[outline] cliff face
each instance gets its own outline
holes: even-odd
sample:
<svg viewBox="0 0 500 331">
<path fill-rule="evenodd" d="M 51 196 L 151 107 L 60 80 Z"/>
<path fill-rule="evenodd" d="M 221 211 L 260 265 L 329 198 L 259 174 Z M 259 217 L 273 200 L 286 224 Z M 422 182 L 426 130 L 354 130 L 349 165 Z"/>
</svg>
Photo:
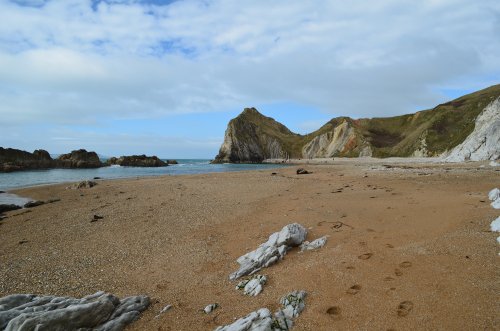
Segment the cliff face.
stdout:
<svg viewBox="0 0 500 331">
<path fill-rule="evenodd" d="M 254 108 L 247 108 L 237 117 L 230 122 L 226 131 L 224 141 L 214 162 L 260 162 L 265 159 L 274 158 L 288 158 L 359 157 L 365 156 L 384 157 L 437 156 L 447 153 L 464 142 L 471 134 L 470 142 L 462 147 L 463 159 L 499 159 L 499 120 L 498 101 L 491 106 L 486 107 L 500 97 L 500 84 L 465 96 L 430 109 L 411 114 L 385 118 L 359 119 L 355 120 L 347 117 L 335 118 L 316 131 L 306 135 L 297 135 L 273 119 L 262 115 Z M 450 155 L 457 155 L 458 151 L 454 150 Z"/>
<path fill-rule="evenodd" d="M 286 158 L 292 151 L 295 146 L 300 142 L 301 136 L 293 133 L 283 125 L 277 122 L 273 119 L 262 115 L 254 108 L 246 108 L 239 116 L 229 122 L 225 135 L 224 141 L 214 162 L 219 163 L 223 163 L 227 162 L 236 163 L 242 162 L 257 163 L 269 158 Z"/>
<path fill-rule="evenodd" d="M 481 114 L 476 119 L 474 131 L 468 136 L 464 142 L 453 149 L 446 159 L 446 161 L 455 162 L 459 162 L 469 160 L 475 161 L 482 160 L 496 160 L 500 159 L 500 98 L 498 98 L 487 106 Z"/>
</svg>

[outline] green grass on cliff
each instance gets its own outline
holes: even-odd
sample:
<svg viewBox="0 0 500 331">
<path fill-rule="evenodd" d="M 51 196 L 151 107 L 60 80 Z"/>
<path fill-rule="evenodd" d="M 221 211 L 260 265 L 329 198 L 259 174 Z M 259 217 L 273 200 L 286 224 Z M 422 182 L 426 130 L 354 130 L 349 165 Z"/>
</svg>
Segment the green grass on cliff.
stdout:
<svg viewBox="0 0 500 331">
<path fill-rule="evenodd" d="M 357 157 L 362 147 L 369 144 L 375 157 L 410 156 L 421 147 L 421 143 L 424 138 L 428 156 L 436 156 L 462 143 L 469 134 L 473 131 L 476 117 L 487 105 L 500 96 L 500 85 L 495 85 L 488 88 L 461 97 L 452 101 L 439 105 L 432 109 L 420 111 L 414 114 L 383 118 L 361 119 L 354 120 L 347 117 L 334 118 L 319 129 L 309 134 L 301 135 L 292 132 L 282 124 L 269 117 L 264 116 L 253 108 L 248 108 L 236 118 L 231 121 L 236 127 L 239 141 L 250 141 L 261 140 L 263 136 L 271 137 L 279 141 L 283 148 L 291 158 L 302 158 L 302 147 L 318 136 L 333 131 L 333 129 L 344 121 L 348 121 L 355 129 L 357 141 L 351 149 L 347 149 L 341 154 L 334 156 Z"/>
</svg>

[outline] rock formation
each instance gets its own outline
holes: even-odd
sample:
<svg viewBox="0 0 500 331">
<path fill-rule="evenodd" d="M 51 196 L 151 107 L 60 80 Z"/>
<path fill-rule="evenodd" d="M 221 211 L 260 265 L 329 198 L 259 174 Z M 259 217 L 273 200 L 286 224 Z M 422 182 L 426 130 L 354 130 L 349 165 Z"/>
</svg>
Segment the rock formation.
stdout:
<svg viewBox="0 0 500 331">
<path fill-rule="evenodd" d="M 36 150 L 32 153 L 16 149 L 8 148 L 4 148 L 0 147 L 0 172 L 7 172 L 23 170 L 38 169 L 45 169 L 54 167 L 54 162 L 47 151 L 43 150 Z"/>
<path fill-rule="evenodd" d="M 285 158 L 288 151 L 294 143 L 293 139 L 301 136 L 293 133 L 283 125 L 277 122 L 273 119 L 262 115 L 254 108 L 245 108 L 243 112 L 237 117 L 229 122 L 225 135 L 224 141 L 213 163 L 225 163 L 229 162 L 236 163 L 242 162 L 259 163 L 268 158 Z"/>
<path fill-rule="evenodd" d="M 377 157 L 407 157 L 416 156 L 420 157 L 439 156 L 462 144 L 470 134 L 470 141 L 460 149 L 462 155 L 471 159 L 495 159 L 500 155 L 498 101 L 489 107 L 478 117 L 485 107 L 500 96 L 500 85 L 496 85 L 437 106 L 432 109 L 395 117 L 364 119 L 353 119 L 346 117 L 334 118 L 316 131 L 306 135 L 295 134 L 273 119 L 262 115 L 254 108 L 246 108 L 240 115 L 229 122 L 221 149 L 213 162 L 251 163 L 260 162 L 265 159 L 352 157 L 372 156 Z M 483 139 L 491 134 L 493 138 Z"/>
<path fill-rule="evenodd" d="M 271 265 L 282 259 L 290 248 L 298 246 L 304 242 L 307 234 L 307 230 L 302 225 L 294 223 L 284 226 L 280 232 L 273 233 L 266 242 L 260 245 L 257 249 L 238 258 L 237 261 L 240 265 L 239 270 L 230 275 L 230 281 L 246 275 L 250 275 L 257 272 L 263 268 Z"/>
<path fill-rule="evenodd" d="M 473 132 L 467 137 L 463 143 L 454 148 L 446 159 L 446 161 L 453 162 L 489 160 L 496 160 L 500 159 L 500 98 L 498 98 L 487 106 L 477 118 L 475 122 L 475 127 Z"/>
<path fill-rule="evenodd" d="M 106 164 L 109 165 L 131 166 L 136 167 L 163 167 L 168 165 L 167 162 L 161 161 L 157 156 L 135 155 L 130 156 L 122 156 L 118 158 L 114 157 L 107 160 Z"/>
<path fill-rule="evenodd" d="M 77 150 L 70 153 L 61 155 L 56 160 L 52 159 L 48 152 L 44 150 L 36 150 L 32 153 L 20 150 L 8 148 L 7 149 L 0 147 L 0 172 L 7 172 L 25 170 L 61 168 L 95 168 L 103 166 L 96 153 L 94 152 L 88 152 L 83 149 Z"/>
<path fill-rule="evenodd" d="M 103 165 L 98 156 L 96 152 L 87 152 L 84 148 L 79 150 L 74 150 L 67 154 L 63 154 L 58 157 L 57 162 L 57 167 L 62 168 L 98 168 L 103 166 Z"/>
<path fill-rule="evenodd" d="M 73 330 L 116 331 L 123 330 L 129 324 L 138 318 L 139 314 L 149 306 L 150 302 L 149 298 L 145 296 L 137 296 L 120 299 L 108 293 L 98 292 L 92 295 L 79 299 L 69 297 L 39 296 L 28 294 L 16 294 L 0 298 L 0 330 L 10 331 L 19 330 Z"/>
<path fill-rule="evenodd" d="M 306 291 L 293 291 L 280 299 L 281 308 L 273 316 L 268 308 L 262 308 L 249 314 L 246 316 L 237 320 L 232 324 L 216 328 L 215 331 L 269 331 L 290 330 L 293 326 L 293 320 L 302 312 L 305 307 L 304 299 L 306 295 Z"/>
<path fill-rule="evenodd" d="M 236 286 L 237 291 L 238 290 L 242 290 L 245 295 L 252 296 L 256 296 L 261 293 L 263 289 L 263 285 L 265 285 L 267 281 L 267 277 L 264 275 L 254 275 L 253 277 L 240 281 Z"/>
</svg>

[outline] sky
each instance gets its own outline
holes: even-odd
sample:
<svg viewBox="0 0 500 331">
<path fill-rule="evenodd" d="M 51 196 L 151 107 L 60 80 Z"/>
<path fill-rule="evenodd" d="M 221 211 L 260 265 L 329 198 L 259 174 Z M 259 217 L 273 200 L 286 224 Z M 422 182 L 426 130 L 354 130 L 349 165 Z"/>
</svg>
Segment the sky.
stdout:
<svg viewBox="0 0 500 331">
<path fill-rule="evenodd" d="M 335 116 L 368 117 L 393 116 L 430 108 L 465 94 L 500 83 L 500 0 L 381 0 L 367 1 L 319 0 L 236 1 L 232 0 L 107 0 L 0 0 L 0 146 L 29 150 L 42 148 L 56 154 L 82 148 L 108 156 L 139 154 L 157 155 L 166 158 L 214 158 L 222 142 L 227 123 L 246 107 L 256 107 L 262 114 L 275 118 L 296 133 L 310 133 Z"/>
</svg>

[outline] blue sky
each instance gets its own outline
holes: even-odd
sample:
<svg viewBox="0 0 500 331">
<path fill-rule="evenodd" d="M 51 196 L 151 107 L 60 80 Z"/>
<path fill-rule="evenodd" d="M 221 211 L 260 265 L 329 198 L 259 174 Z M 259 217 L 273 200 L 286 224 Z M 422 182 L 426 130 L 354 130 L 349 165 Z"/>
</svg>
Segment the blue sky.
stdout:
<svg viewBox="0 0 500 331">
<path fill-rule="evenodd" d="M 500 82 L 500 5 L 498 1 L 435 0 L 413 1 L 389 0 L 350 2 L 338 0 L 320 0 L 312 2 L 289 0 L 240 2 L 225 0 L 136 1 L 130 0 L 97 1 L 93 0 L 0 0 L 0 146 L 31 150 L 43 148 L 57 154 L 82 147 L 106 155 L 144 153 L 173 158 L 214 158 L 222 141 L 227 122 L 245 108 L 253 106 L 299 133 L 311 132 L 335 116 L 368 117 L 392 116 L 429 108 L 462 95 Z"/>
</svg>

